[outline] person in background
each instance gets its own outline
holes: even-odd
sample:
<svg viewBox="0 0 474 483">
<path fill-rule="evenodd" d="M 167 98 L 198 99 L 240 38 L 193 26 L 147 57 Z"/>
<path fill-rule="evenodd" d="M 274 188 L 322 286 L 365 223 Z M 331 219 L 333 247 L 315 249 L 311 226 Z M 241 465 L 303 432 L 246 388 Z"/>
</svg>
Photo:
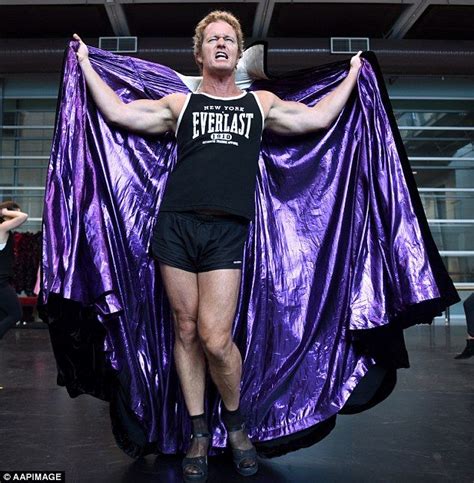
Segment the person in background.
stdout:
<svg viewBox="0 0 474 483">
<path fill-rule="evenodd" d="M 467 328 L 467 337 L 466 346 L 462 352 L 454 357 L 456 359 L 465 359 L 469 358 L 474 355 L 474 292 L 465 300 L 463 304 L 466 318 Z"/>
<path fill-rule="evenodd" d="M 22 212 L 19 205 L 11 200 L 0 203 L 0 340 L 5 334 L 22 317 L 22 309 L 16 292 L 11 283 L 13 272 L 14 253 L 13 246 L 13 237 L 12 230 L 22 225 L 28 218 L 28 214 Z"/>
</svg>

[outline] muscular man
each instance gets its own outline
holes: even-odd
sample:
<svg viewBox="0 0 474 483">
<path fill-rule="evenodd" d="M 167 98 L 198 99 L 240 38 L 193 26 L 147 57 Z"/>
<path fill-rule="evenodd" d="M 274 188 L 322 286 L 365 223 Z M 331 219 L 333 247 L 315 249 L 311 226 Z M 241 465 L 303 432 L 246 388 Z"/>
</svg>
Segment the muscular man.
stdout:
<svg viewBox="0 0 474 483">
<path fill-rule="evenodd" d="M 184 481 L 204 481 L 207 477 L 207 454 L 210 438 L 204 407 L 206 361 L 211 375 L 222 398 L 222 419 L 227 431 L 237 471 L 244 476 L 257 472 L 256 451 L 247 434 L 239 408 L 242 356 L 232 339 L 232 326 L 239 294 L 243 246 L 247 235 L 248 223 L 254 217 L 254 193 L 261 134 L 263 127 L 284 135 L 295 135 L 328 128 L 340 113 L 356 83 L 358 72 L 361 66 L 360 52 L 352 58 L 349 73 L 340 85 L 312 108 L 296 102 L 285 102 L 268 91 L 242 92 L 235 82 L 235 70 L 243 49 L 243 36 L 238 19 L 226 12 L 215 11 L 206 16 L 197 26 L 194 38 L 194 55 L 202 74 L 202 83 L 194 94 L 175 93 L 158 100 L 138 100 L 125 104 L 101 79 L 89 62 L 87 48 L 78 36 L 73 37 L 80 42 L 77 56 L 94 100 L 107 121 L 138 133 L 155 134 L 173 131 L 177 137 L 178 160 L 169 178 L 152 239 L 153 254 L 158 260 L 163 281 L 173 314 L 175 334 L 174 358 L 186 405 L 192 421 L 193 436 L 183 464 Z"/>
</svg>

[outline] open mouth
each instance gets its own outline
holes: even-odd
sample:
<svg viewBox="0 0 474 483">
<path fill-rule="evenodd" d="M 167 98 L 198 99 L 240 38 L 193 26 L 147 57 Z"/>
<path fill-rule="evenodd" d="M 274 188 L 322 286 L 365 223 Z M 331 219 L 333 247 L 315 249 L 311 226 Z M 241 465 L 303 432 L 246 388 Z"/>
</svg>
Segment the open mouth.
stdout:
<svg viewBox="0 0 474 483">
<path fill-rule="evenodd" d="M 215 56 L 216 59 L 228 59 L 228 55 L 224 52 L 217 52 Z"/>
</svg>

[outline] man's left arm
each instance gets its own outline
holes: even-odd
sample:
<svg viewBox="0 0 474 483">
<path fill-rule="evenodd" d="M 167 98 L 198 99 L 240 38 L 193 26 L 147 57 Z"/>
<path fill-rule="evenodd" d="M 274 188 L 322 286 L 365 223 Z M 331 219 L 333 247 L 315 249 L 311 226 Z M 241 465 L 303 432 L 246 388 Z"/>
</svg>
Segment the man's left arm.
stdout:
<svg viewBox="0 0 474 483">
<path fill-rule="evenodd" d="M 275 95 L 266 91 L 261 93 L 261 98 L 264 110 L 267 112 L 265 123 L 265 127 L 281 134 L 289 135 L 296 134 L 301 134 L 327 128 L 333 123 L 342 110 L 356 84 L 359 71 L 362 64 L 360 57 L 361 50 L 357 55 L 353 56 L 350 63 L 350 70 L 346 77 L 332 92 L 328 94 L 313 107 L 309 107 L 300 102 L 284 101 L 280 99 Z"/>
</svg>

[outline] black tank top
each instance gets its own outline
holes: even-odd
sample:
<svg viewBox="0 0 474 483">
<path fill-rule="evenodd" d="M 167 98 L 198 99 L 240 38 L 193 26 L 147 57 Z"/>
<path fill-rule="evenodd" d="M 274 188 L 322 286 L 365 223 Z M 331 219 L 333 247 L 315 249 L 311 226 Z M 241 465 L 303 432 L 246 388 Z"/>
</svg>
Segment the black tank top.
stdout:
<svg viewBox="0 0 474 483">
<path fill-rule="evenodd" d="M 257 170 L 263 124 L 263 113 L 256 95 L 248 92 L 236 97 L 221 98 L 203 94 L 189 94 L 178 119 L 176 135 L 177 141 L 177 163 L 168 180 L 160 210 L 165 211 L 190 211 L 202 209 L 215 209 L 253 220 L 255 210 L 254 199 Z"/>
<path fill-rule="evenodd" d="M 6 244 L 6 245 L 0 252 L 0 284 L 7 282 L 12 278 L 13 274 L 13 263 L 14 259 L 13 240 L 13 235 L 10 231 Z"/>
</svg>

